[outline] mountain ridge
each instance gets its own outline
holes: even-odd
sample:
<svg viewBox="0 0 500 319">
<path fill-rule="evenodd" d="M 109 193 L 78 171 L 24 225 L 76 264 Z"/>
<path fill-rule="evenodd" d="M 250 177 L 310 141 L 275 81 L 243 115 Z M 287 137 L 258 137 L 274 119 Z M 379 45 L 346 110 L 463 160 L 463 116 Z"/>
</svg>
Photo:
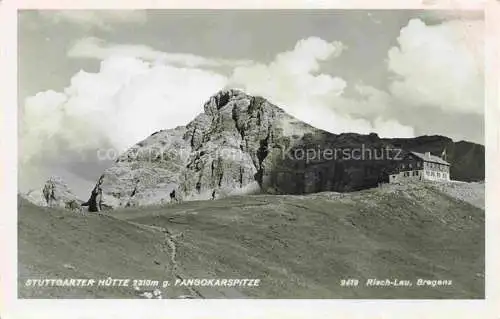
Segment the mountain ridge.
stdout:
<svg viewBox="0 0 500 319">
<path fill-rule="evenodd" d="M 264 193 L 277 194 L 296 194 L 329 191 L 346 192 L 374 187 L 385 180 L 387 173 L 396 163 L 392 160 L 333 160 L 302 158 L 295 156 L 318 149 L 344 150 L 365 147 L 371 150 L 398 148 L 404 151 L 428 151 L 438 156 L 445 148 L 452 163 L 451 175 L 453 179 L 465 181 L 479 181 L 484 179 L 484 146 L 466 142 L 454 142 L 449 138 L 437 135 L 430 135 L 414 138 L 380 138 L 375 132 L 367 135 L 352 133 L 333 134 L 304 123 L 262 97 L 249 95 L 237 89 L 229 89 L 220 91 L 203 104 L 204 111 L 186 125 L 156 132 L 134 145 L 117 158 L 113 166 L 104 171 L 102 187 L 104 202 L 107 207 L 139 206 L 165 203 L 171 200 L 170 196 L 174 191 L 177 200 L 200 200 L 218 198 L 240 194 Z"/>
</svg>

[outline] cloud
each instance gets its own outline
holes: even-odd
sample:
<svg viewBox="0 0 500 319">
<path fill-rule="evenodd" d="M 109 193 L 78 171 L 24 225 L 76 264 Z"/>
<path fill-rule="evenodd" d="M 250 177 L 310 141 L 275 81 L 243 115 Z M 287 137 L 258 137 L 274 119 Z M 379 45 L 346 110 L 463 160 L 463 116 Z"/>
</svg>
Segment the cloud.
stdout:
<svg viewBox="0 0 500 319">
<path fill-rule="evenodd" d="M 316 75 L 312 73 L 319 69 L 319 62 L 332 58 L 341 53 L 343 46 L 339 43 L 329 43 L 317 38 L 310 38 L 298 42 L 294 50 L 278 54 L 273 62 L 267 65 L 263 64 L 255 64 L 239 67 L 234 70 L 231 80 L 231 85 L 240 86 L 250 94 L 259 94 L 269 98 L 276 103 L 287 104 L 301 100 L 320 99 L 327 95 L 333 96 L 342 94 L 346 84 L 343 79 L 324 74 Z"/>
<path fill-rule="evenodd" d="M 347 83 L 341 78 L 319 73 L 321 64 L 339 56 L 345 48 L 340 42 L 327 42 L 318 38 L 308 38 L 298 42 L 292 50 L 278 54 L 270 64 L 253 63 L 233 68 L 233 72 L 227 77 L 216 71 L 199 68 L 214 60 L 195 56 L 164 53 L 140 46 L 107 46 L 95 39 L 80 42 L 70 51 L 70 55 L 87 56 L 103 59 L 98 72 L 94 73 L 80 71 L 72 77 L 69 86 L 61 92 L 49 91 L 40 93 L 27 99 L 24 105 L 20 140 L 21 162 L 29 164 L 42 161 L 51 162 L 70 153 L 87 153 L 91 150 L 110 147 L 122 151 L 158 130 L 186 124 L 202 111 L 203 103 L 212 95 L 224 87 L 239 87 L 251 94 L 262 95 L 297 117 L 315 126 L 334 133 L 351 132 L 366 133 L 377 132 L 385 136 L 413 137 L 413 129 L 400 124 L 393 119 L 378 116 L 387 98 L 380 90 L 359 84 L 360 99 L 349 99 L 343 96 Z M 372 109 L 373 121 L 362 117 L 362 109 Z"/>
<path fill-rule="evenodd" d="M 236 68 L 230 78 L 230 86 L 236 86 L 251 94 L 264 96 L 298 118 L 312 125 L 333 133 L 354 132 L 366 134 L 376 132 L 386 136 L 413 137 L 413 128 L 399 124 L 395 125 L 395 120 L 386 120 L 380 117 L 375 122 L 362 117 L 366 117 L 367 113 L 375 114 L 385 107 L 384 102 L 388 95 L 372 87 L 359 85 L 356 88 L 363 97 L 359 99 L 347 98 L 343 95 L 348 83 L 341 78 L 319 73 L 321 62 L 326 62 L 339 56 L 346 48 L 341 42 L 328 42 L 316 37 L 311 37 L 298 42 L 293 50 L 281 53 L 269 64 L 255 64 Z"/>
<path fill-rule="evenodd" d="M 124 24 L 128 23 L 139 24 L 145 23 L 147 19 L 145 10 L 39 10 L 39 16 L 50 22 L 55 23 L 65 22 L 85 28 L 97 28 L 105 30 L 110 30 L 114 24 Z"/>
<path fill-rule="evenodd" d="M 20 137 L 21 161 L 25 163 L 32 161 L 56 159 L 66 152 L 80 152 L 105 147 L 112 147 L 122 151 L 157 130 L 184 125 L 195 117 L 202 109 L 203 103 L 214 93 L 226 84 L 226 78 L 219 74 L 205 70 L 154 64 L 128 57 L 113 57 L 103 61 L 97 74 L 81 71 L 74 75 L 69 86 L 62 92 L 47 91 L 28 98 L 24 106 Z"/>
<path fill-rule="evenodd" d="M 143 45 L 120 44 L 108 43 L 101 39 L 93 37 L 89 37 L 78 40 L 69 50 L 67 55 L 71 58 L 89 58 L 103 60 L 117 56 L 126 57 L 133 57 L 148 61 L 154 61 L 158 63 L 169 64 L 191 67 L 208 67 L 235 66 L 248 64 L 252 62 L 248 60 L 231 60 L 211 58 L 207 58 L 191 54 L 179 53 L 170 53 L 159 51 L 147 46 Z"/>
<path fill-rule="evenodd" d="M 374 127 L 379 136 L 388 138 L 397 137 L 414 137 L 415 135 L 414 128 L 409 126 L 403 125 L 394 119 L 384 119 L 381 117 L 377 117 L 374 121 Z M 395 132 L 397 132 L 397 136 L 394 136 Z"/>
<path fill-rule="evenodd" d="M 388 69 L 396 75 L 396 79 L 390 84 L 390 91 L 394 97 L 408 104 L 415 106 L 430 106 L 450 112 L 468 114 L 484 114 L 484 40 L 483 35 L 484 23 L 478 20 L 470 21 L 447 21 L 441 24 L 429 26 L 417 19 L 413 19 L 401 31 L 398 40 L 398 46 L 391 48 L 388 54 Z"/>
</svg>

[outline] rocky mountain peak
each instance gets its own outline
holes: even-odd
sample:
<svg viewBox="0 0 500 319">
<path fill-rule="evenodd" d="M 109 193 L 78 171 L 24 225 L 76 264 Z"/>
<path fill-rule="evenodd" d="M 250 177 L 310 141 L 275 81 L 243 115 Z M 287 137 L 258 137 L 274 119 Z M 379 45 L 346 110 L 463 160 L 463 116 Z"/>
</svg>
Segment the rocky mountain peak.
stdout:
<svg viewBox="0 0 500 319">
<path fill-rule="evenodd" d="M 244 92 L 240 90 L 236 89 L 223 89 L 218 92 L 212 96 L 205 102 L 204 106 L 204 110 L 206 114 L 210 115 L 215 113 L 222 108 L 232 101 L 240 99 L 252 98 Z"/>
<path fill-rule="evenodd" d="M 403 149 L 419 151 L 428 147 L 411 139 L 382 139 L 376 134 L 364 135 L 352 133 L 334 134 L 312 127 L 288 114 L 262 97 L 249 95 L 237 89 L 226 89 L 218 92 L 203 103 L 204 111 L 185 126 L 160 131 L 141 141 L 122 154 L 115 164 L 101 175 L 103 204 L 109 207 L 148 205 L 189 200 L 214 199 L 231 195 L 261 192 L 295 194 L 325 191 L 351 191 L 376 186 L 384 179 L 384 172 L 391 166 L 391 161 L 346 161 L 341 159 L 309 158 L 300 155 L 312 150 L 365 148 L 378 149 L 389 146 L 394 142 Z M 433 147 L 442 142 L 432 140 L 429 145 Z"/>
</svg>

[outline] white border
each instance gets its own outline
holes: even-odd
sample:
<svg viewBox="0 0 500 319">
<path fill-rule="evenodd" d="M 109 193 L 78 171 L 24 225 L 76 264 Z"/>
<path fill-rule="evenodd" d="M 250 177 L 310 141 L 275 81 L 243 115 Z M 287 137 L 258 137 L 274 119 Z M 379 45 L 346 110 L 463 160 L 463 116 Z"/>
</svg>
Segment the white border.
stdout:
<svg viewBox="0 0 500 319">
<path fill-rule="evenodd" d="M 193 0 L 189 1 L 121 0 L 3 0 L 0 4 L 0 28 L 1 32 L 0 73 L 2 80 L 0 88 L 0 129 L 0 176 L 3 182 L 0 186 L 0 201 L 2 209 L 0 213 L 0 230 L 1 266 L 0 315 L 4 318 L 124 318 L 128 316 L 135 318 L 280 318 L 316 318 L 320 317 L 351 318 L 500 318 L 500 312 L 494 301 L 500 304 L 499 275 L 500 266 L 498 249 L 500 224 L 499 209 L 499 147 L 500 133 L 498 126 L 500 115 L 498 99 L 500 62 L 498 43 L 499 39 L 500 1 L 457 0 L 453 1 L 435 0 L 433 5 L 424 6 L 420 0 L 340 0 L 334 1 L 306 0 L 302 1 L 296 0 L 279 1 L 273 0 Z M 486 301 L 459 300 L 455 301 L 361 300 L 124 300 L 17 300 L 17 202 L 17 10 L 19 9 L 122 9 L 145 8 L 310 8 L 365 9 L 486 9 L 487 42 L 486 47 L 486 131 L 485 135 L 486 157 Z"/>
</svg>

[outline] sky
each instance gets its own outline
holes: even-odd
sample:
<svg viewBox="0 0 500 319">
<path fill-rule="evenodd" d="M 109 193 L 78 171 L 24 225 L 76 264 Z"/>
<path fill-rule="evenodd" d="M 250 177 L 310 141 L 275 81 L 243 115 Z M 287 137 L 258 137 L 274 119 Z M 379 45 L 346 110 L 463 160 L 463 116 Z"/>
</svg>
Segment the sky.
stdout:
<svg viewBox="0 0 500 319">
<path fill-rule="evenodd" d="M 114 150 L 119 153 L 158 130 L 186 124 L 203 111 L 203 102 L 222 88 L 234 87 L 255 95 L 261 95 L 303 121 L 333 133 L 352 132 L 365 134 L 376 132 L 382 137 L 410 137 L 439 134 L 452 138 L 484 144 L 484 90 L 483 13 L 468 11 L 368 10 L 193 10 L 80 11 L 20 11 L 18 36 L 19 157 L 19 184 L 21 191 L 36 187 L 51 175 L 63 176 L 78 195 L 86 196 L 97 178 L 112 161 L 97 159 L 96 150 Z"/>
</svg>

